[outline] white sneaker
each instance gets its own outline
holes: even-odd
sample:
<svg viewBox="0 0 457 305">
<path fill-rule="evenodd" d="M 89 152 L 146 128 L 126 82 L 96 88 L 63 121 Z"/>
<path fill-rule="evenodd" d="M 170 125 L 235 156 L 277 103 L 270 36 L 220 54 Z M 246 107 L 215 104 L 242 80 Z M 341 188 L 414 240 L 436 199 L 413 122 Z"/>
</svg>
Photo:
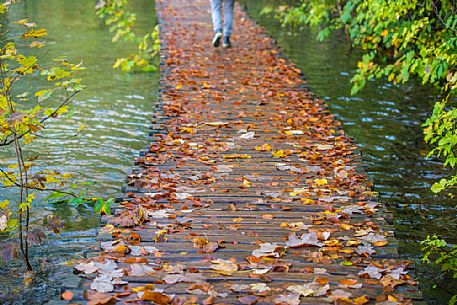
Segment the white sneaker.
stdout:
<svg viewBox="0 0 457 305">
<path fill-rule="evenodd" d="M 216 33 L 213 39 L 212 43 L 215 48 L 219 47 L 222 37 L 222 33 Z"/>
</svg>

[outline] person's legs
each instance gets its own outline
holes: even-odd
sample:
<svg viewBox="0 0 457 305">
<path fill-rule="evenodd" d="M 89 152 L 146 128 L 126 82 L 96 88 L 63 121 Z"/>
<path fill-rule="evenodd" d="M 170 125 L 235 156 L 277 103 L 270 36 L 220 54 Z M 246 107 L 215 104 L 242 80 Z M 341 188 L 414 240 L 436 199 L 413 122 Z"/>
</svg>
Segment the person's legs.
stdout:
<svg viewBox="0 0 457 305">
<path fill-rule="evenodd" d="M 230 37 L 232 33 L 233 17 L 234 13 L 234 0 L 224 0 L 224 37 L 223 48 L 227 48 L 231 47 L 230 38 Z"/>
<path fill-rule="evenodd" d="M 224 0 L 224 37 L 230 37 L 232 33 L 232 27 L 234 11 L 234 4 L 235 0 Z"/>
<path fill-rule="evenodd" d="M 211 0 L 212 16 L 213 25 L 214 33 L 222 33 L 222 1 L 224 0 Z"/>
<path fill-rule="evenodd" d="M 212 43 L 214 47 L 219 47 L 222 36 L 222 1 L 224 0 L 211 0 L 212 13 L 213 27 L 215 34 Z"/>
</svg>

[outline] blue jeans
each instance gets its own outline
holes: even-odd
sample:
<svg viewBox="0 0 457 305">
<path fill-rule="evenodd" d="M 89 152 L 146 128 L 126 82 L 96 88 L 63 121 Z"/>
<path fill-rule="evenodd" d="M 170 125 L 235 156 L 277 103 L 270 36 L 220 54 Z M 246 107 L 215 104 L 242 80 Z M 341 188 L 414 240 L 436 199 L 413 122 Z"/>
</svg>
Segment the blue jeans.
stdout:
<svg viewBox="0 0 457 305">
<path fill-rule="evenodd" d="M 225 37 L 230 37 L 232 30 L 232 26 L 234 10 L 234 4 L 235 0 L 211 0 L 212 12 L 213 27 L 215 33 L 223 33 Z M 224 1 L 224 26 L 222 29 L 222 7 Z"/>
</svg>

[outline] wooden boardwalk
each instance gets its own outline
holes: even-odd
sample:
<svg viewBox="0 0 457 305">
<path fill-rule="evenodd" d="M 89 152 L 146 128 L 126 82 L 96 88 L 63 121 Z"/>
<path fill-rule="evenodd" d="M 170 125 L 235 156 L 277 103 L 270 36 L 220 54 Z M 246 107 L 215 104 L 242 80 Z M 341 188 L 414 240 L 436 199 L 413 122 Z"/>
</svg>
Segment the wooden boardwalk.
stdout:
<svg viewBox="0 0 457 305">
<path fill-rule="evenodd" d="M 340 124 L 326 109 L 325 103 L 309 92 L 299 69 L 279 55 L 280 51 L 262 29 L 237 8 L 232 49 L 213 49 L 210 44 L 212 33 L 208 0 L 168 0 L 156 2 L 161 24 L 162 58 L 161 63 L 160 103 L 152 120 L 150 146 L 137 160 L 137 166 L 128 178 L 125 196 L 113 209 L 113 216 L 104 217 L 105 226 L 100 231 L 101 252 L 76 266 L 83 280 L 84 297 L 75 289 L 70 304 L 374 304 L 389 305 L 423 303 L 407 262 L 399 260 L 393 229 L 386 221 L 388 214 L 382 205 L 375 200 L 355 146 L 340 128 Z"/>
</svg>

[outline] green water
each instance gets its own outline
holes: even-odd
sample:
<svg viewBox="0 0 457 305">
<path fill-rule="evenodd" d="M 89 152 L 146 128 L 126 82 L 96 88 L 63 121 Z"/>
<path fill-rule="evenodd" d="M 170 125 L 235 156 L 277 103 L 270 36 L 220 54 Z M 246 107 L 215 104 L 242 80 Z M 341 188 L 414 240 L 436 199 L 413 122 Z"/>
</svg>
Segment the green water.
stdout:
<svg viewBox="0 0 457 305">
<path fill-rule="evenodd" d="M 439 234 L 453 243 L 457 242 L 457 210 L 455 201 L 445 196 L 434 196 L 429 189 L 433 182 L 447 174 L 436 160 L 426 160 L 427 148 L 423 141 L 421 125 L 430 113 L 434 104 L 439 98 L 434 90 L 415 84 L 396 86 L 384 81 L 371 82 L 359 96 L 350 96 L 350 81 L 361 54 L 356 51 L 350 52 L 343 35 L 338 35 L 323 43 L 316 42 L 316 33 L 308 29 L 284 29 L 272 18 L 258 14 L 265 5 L 277 5 L 279 1 L 265 0 L 242 0 L 241 3 L 253 18 L 257 20 L 277 42 L 286 56 L 302 70 L 312 91 L 326 100 L 330 109 L 343 124 L 345 130 L 359 145 L 369 175 L 379 193 L 382 201 L 394 212 L 396 232 L 401 245 L 400 250 L 401 256 L 416 261 L 423 292 L 430 304 L 447 304 L 451 290 L 456 293 L 457 287 L 451 285 L 448 281 L 435 279 L 430 267 L 420 264 L 419 259 L 421 255 L 419 242 L 429 234 Z M 437 289 L 430 289 L 435 284 L 439 284 Z M 241 41 L 238 47 L 242 47 Z"/>
<path fill-rule="evenodd" d="M 109 198 L 118 194 L 139 150 L 147 144 L 147 138 L 149 118 L 157 97 L 158 73 L 142 74 L 128 74 L 112 69 L 112 65 L 116 59 L 135 51 L 135 46 L 124 43 L 113 44 L 108 29 L 95 14 L 95 0 L 22 0 L 8 12 L 8 22 L 24 18 L 28 18 L 48 30 L 49 34 L 45 61 L 60 55 L 66 56 L 71 62 L 81 62 L 88 69 L 79 74 L 87 88 L 77 95 L 71 107 L 73 115 L 52 123 L 45 134 L 47 138 L 38 139 L 31 147 L 30 154 L 40 156 L 38 164 L 43 169 L 55 169 L 73 174 L 76 180 L 96 182 L 90 189 L 92 194 Z M 99 224 L 99 217 L 93 214 L 90 207 L 72 208 L 63 206 L 43 204 L 35 208 L 34 221 L 51 213 L 55 213 L 61 216 L 66 224 L 64 231 L 61 235 L 51 236 L 43 246 L 33 249 L 33 264 L 37 272 L 31 288 L 21 291 L 20 262 L 0 262 L 0 304 L 40 304 L 55 293 L 54 287 L 58 285 L 59 271 L 65 262 L 81 256 L 87 250 L 93 247 L 97 228 Z M 156 23 L 154 0 L 135 0 L 130 3 L 130 9 L 138 14 L 137 28 L 140 34 L 152 31 Z M 33 81 L 21 85 L 20 91 L 36 92 L 41 83 Z M 11 153 L 7 151 L 0 151 L 1 167 L 7 163 Z M 0 189 L 0 200 L 11 197 L 11 191 Z M 80 136 L 73 136 L 81 123 L 87 126 Z M 49 266 L 59 267 L 54 269 Z"/>
</svg>

